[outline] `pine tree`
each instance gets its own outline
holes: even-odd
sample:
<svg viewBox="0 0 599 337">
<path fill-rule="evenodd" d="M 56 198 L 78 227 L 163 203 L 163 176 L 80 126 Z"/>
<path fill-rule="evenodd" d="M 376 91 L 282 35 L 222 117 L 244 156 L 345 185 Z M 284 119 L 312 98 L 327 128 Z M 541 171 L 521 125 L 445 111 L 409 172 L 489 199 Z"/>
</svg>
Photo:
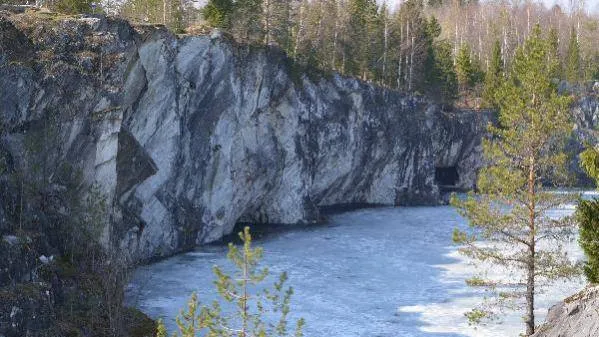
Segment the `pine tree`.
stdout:
<svg viewBox="0 0 599 337">
<path fill-rule="evenodd" d="M 429 20 L 424 21 L 425 25 L 426 37 L 428 41 L 430 44 L 434 43 L 435 39 L 439 37 L 441 34 L 442 30 L 441 26 L 439 22 L 435 16 L 431 16 Z"/>
<path fill-rule="evenodd" d="M 571 98 L 558 95 L 556 86 L 551 76 L 556 60 L 549 58 L 549 42 L 541 37 L 541 28 L 537 25 L 523 45 L 517 50 L 510 75 L 497 92 L 496 96 L 499 107 L 498 126 L 489 126 L 490 137 L 483 144 L 487 166 L 480 171 L 477 185 L 479 192 L 469 194 L 465 201 L 453 196 L 452 203 L 458 208 L 458 212 L 467 219 L 472 230 L 466 232 L 455 229 L 453 237 L 455 242 L 462 245 L 460 252 L 478 261 L 490 263 L 523 274 L 519 284 L 526 284 L 523 295 L 519 287 L 509 291 L 495 282 L 476 279 L 469 284 L 489 286 L 497 291 L 497 306 L 524 297 L 526 336 L 533 335 L 535 328 L 534 310 L 536 290 L 543 280 L 551 280 L 574 275 L 577 271 L 561 248 L 564 237 L 572 234 L 573 226 L 569 218 L 558 220 L 550 218 L 546 211 L 569 200 L 570 196 L 551 193 L 543 189 L 542 182 L 558 181 L 565 176 L 566 168 L 565 141 L 572 128 L 568 111 Z M 491 305 L 472 310 L 467 316 L 474 321 L 479 321 L 497 311 L 497 307 Z M 537 245 L 542 240 L 548 240 L 546 247 Z"/>
<path fill-rule="evenodd" d="M 168 25 L 171 31 L 177 34 L 185 33 L 185 29 L 183 20 L 184 10 L 183 11 L 181 0 L 171 0 L 170 7 L 170 19 Z M 166 12 L 165 14 L 162 18 L 166 17 Z"/>
<path fill-rule="evenodd" d="M 348 30 L 350 43 L 347 46 L 347 54 L 353 56 L 348 59 L 347 70 L 352 74 L 366 80 L 369 72 L 369 64 L 373 55 L 369 39 L 372 34 L 373 26 L 377 16 L 377 6 L 375 0 L 350 0 L 349 5 L 349 13 L 350 13 Z"/>
<path fill-rule="evenodd" d="M 383 3 L 380 10 L 378 23 L 379 27 L 378 32 L 379 36 L 382 41 L 381 46 L 381 56 L 379 59 L 381 64 L 380 68 L 380 72 L 377 77 L 382 85 L 385 85 L 389 76 L 389 52 L 390 30 L 390 22 L 391 20 L 389 11 L 386 3 Z"/>
<path fill-rule="evenodd" d="M 563 72 L 561 59 L 559 51 L 559 39 L 557 30 L 554 27 L 549 30 L 548 42 L 549 40 L 550 56 L 549 54 L 550 59 L 559 60 L 555 64 L 555 69 L 553 75 L 554 78 L 558 79 L 562 78 Z"/>
<path fill-rule="evenodd" d="M 576 215 L 579 225 L 579 242 L 584 252 L 587 259 L 584 266 L 585 275 L 588 281 L 595 284 L 599 283 L 599 198 L 592 200 L 581 200 L 578 205 Z M 588 175 L 594 179 L 599 187 L 599 151 L 595 148 L 589 146 L 581 155 L 581 165 Z"/>
<path fill-rule="evenodd" d="M 452 58 L 452 46 L 446 41 L 434 42 L 441 34 L 441 27 L 435 16 L 432 16 L 429 20 L 425 20 L 426 44 L 426 59 L 424 65 L 424 82 L 425 92 L 429 93 L 431 97 L 440 98 L 440 102 L 449 103 L 457 96 L 457 81 Z"/>
<path fill-rule="evenodd" d="M 202 9 L 202 13 L 204 18 L 210 26 L 220 28 L 225 28 L 229 26 L 230 22 L 230 17 L 232 13 L 234 8 L 234 4 L 232 0 L 210 0 Z"/>
<path fill-rule="evenodd" d="M 264 36 L 264 29 L 262 17 L 263 13 L 263 0 L 237 0 L 234 4 L 234 10 L 232 14 L 232 30 L 236 38 L 247 43 L 263 42 Z"/>
<path fill-rule="evenodd" d="M 200 305 L 196 293 L 192 294 L 185 312 L 182 311 L 176 319 L 180 335 L 175 332 L 174 336 L 189 337 L 194 337 L 203 332 L 206 336 L 217 337 L 284 337 L 288 336 L 301 337 L 304 320 L 299 319 L 293 332 L 289 331 L 288 316 L 290 312 L 290 301 L 294 290 L 290 287 L 284 287 L 288 277 L 286 273 L 282 273 L 271 288 L 260 286 L 269 275 L 268 269 L 258 267 L 264 251 L 260 248 L 252 248 L 252 239 L 248 226 L 238 234 L 243 243 L 241 249 L 230 242 L 227 257 L 237 269 L 233 276 L 228 274 L 216 265 L 213 269 L 216 279 L 215 283 L 218 294 L 228 306 L 234 305 L 236 311 L 230 315 L 222 310 L 220 302 L 216 301 L 209 306 Z M 164 337 L 165 331 L 163 324 L 158 324 L 158 337 Z M 273 320 L 274 316 L 278 314 L 278 319 Z"/>
<path fill-rule="evenodd" d="M 470 55 L 471 53 L 470 47 L 466 44 L 463 44 L 459 50 L 456 59 L 456 72 L 459 90 L 462 93 L 472 88 L 473 84 L 473 79 L 475 71 L 473 65 Z"/>
<path fill-rule="evenodd" d="M 584 75 L 584 79 L 587 80 L 595 81 L 599 81 L 599 52 L 595 52 L 594 54 L 589 57 L 585 58 Z"/>
<path fill-rule="evenodd" d="M 580 227 L 579 230 L 579 242 L 585 254 L 586 258 L 584 269 L 585 276 L 589 282 L 595 284 L 599 283 L 599 200 L 595 199 L 596 200 L 586 200 L 579 202 L 576 213 L 576 216 Z"/>
<path fill-rule="evenodd" d="M 501 43 L 497 40 L 494 44 L 491 61 L 487 72 L 485 78 L 485 84 L 484 88 L 483 97 L 485 104 L 491 107 L 498 107 L 498 103 L 495 99 L 495 94 L 501 85 L 503 78 L 503 63 L 501 53 Z"/>
<path fill-rule="evenodd" d="M 290 54 L 292 49 L 292 45 L 291 26 L 292 28 L 291 13 L 292 9 L 290 0 L 274 0 L 272 19 L 271 37 L 274 43 Z"/>
<path fill-rule="evenodd" d="M 581 71 L 580 66 L 580 50 L 577 37 L 576 30 L 572 28 L 569 44 L 566 61 L 566 80 L 572 84 L 577 84 L 580 80 L 580 75 Z"/>
<path fill-rule="evenodd" d="M 92 13 L 91 3 L 94 1 L 90 0 L 59 0 L 54 2 L 53 3 L 53 7 L 56 11 L 64 13 L 74 14 L 87 13 Z"/>
<path fill-rule="evenodd" d="M 439 86 L 442 101 L 449 103 L 457 97 L 458 91 L 457 77 L 454 69 L 453 60 L 453 46 L 447 41 L 442 41 L 434 45 L 434 71 L 433 76 L 434 80 L 432 83 Z M 435 86 L 431 87 L 435 89 Z"/>
<path fill-rule="evenodd" d="M 154 23 L 164 22 L 164 4 L 163 0 L 126 0 L 121 7 L 121 15 L 139 22 Z"/>
</svg>

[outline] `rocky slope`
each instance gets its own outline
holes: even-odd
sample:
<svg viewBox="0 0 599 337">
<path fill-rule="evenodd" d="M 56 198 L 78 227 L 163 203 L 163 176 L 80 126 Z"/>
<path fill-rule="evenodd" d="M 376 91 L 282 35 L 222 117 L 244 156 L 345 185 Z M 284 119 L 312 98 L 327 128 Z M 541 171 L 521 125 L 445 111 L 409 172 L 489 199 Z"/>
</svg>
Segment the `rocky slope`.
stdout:
<svg viewBox="0 0 599 337">
<path fill-rule="evenodd" d="M 589 286 L 583 291 L 564 300 L 550 309 L 545 324 L 539 327 L 533 337 L 586 337 L 599 336 L 599 286 Z"/>
<path fill-rule="evenodd" d="M 132 27 L 126 22 L 98 17 L 62 17 L 46 14 L 4 14 L 0 15 L 0 117 L 3 129 L 0 145 L 6 166 L 3 174 L 36 175 L 32 167 L 42 167 L 53 191 L 65 190 L 64 171 L 65 164 L 81 173 L 81 186 L 97 186 L 111 208 L 110 223 L 104 226 L 102 238 L 115 237 L 134 260 L 144 260 L 169 254 L 215 240 L 230 232 L 237 222 L 293 224 L 319 221 L 319 207 L 343 204 L 380 204 L 395 205 L 436 204 L 439 199 L 439 188 L 435 178 L 436 167 L 450 171 L 450 185 L 463 188 L 472 187 L 480 158 L 480 140 L 486 121 L 482 114 L 470 112 L 447 114 L 423 98 L 414 97 L 336 75 L 316 77 L 305 76 L 279 51 L 235 44 L 216 32 L 211 36 L 176 37 L 158 26 Z M 7 231 L 17 200 L 8 183 L 3 185 L 0 231 Z"/>
</svg>

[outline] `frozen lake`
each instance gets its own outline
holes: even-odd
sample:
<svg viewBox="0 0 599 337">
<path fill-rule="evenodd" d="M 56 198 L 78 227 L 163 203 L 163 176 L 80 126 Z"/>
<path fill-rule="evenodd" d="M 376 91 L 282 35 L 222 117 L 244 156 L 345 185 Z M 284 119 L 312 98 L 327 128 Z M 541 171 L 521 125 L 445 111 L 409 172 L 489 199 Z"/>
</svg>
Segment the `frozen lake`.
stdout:
<svg viewBox="0 0 599 337">
<path fill-rule="evenodd" d="M 292 316 L 305 318 L 307 323 L 304 336 L 309 337 L 398 337 L 517 336 L 523 329 L 521 315 L 517 313 L 510 314 L 501 321 L 484 326 L 470 327 L 463 314 L 481 300 L 483 292 L 466 286 L 464 280 L 470 277 L 474 267 L 457 253 L 451 241 L 452 230 L 456 227 L 465 228 L 465 222 L 450 206 L 431 207 L 376 208 L 349 212 L 331 216 L 329 224 L 317 227 L 299 229 L 271 235 L 254 243 L 265 248 L 264 264 L 276 275 L 282 271 L 287 271 L 295 291 L 292 303 Z M 215 246 L 178 256 L 137 269 L 127 293 L 128 302 L 155 318 L 163 318 L 170 330 L 174 328 L 174 318 L 185 305 L 191 293 L 196 290 L 201 301 L 208 303 L 215 298 L 211 268 L 214 264 L 227 265 L 225 247 Z M 549 307 L 559 300 L 581 289 L 584 285 L 581 281 L 561 282 L 547 288 L 538 297 L 537 323 L 541 323 Z M 566 206 L 555 214 L 570 214 L 575 207 Z M 571 249 L 574 256 L 581 256 L 575 242 L 571 242 Z"/>
</svg>

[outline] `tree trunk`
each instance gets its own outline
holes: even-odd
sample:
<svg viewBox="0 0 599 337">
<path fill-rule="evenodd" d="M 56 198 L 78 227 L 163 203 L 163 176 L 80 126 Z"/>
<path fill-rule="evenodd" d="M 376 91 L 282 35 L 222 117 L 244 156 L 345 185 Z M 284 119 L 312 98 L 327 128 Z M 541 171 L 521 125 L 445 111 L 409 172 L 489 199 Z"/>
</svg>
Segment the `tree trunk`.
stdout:
<svg viewBox="0 0 599 337">
<path fill-rule="evenodd" d="M 506 27 L 504 25 L 503 30 L 503 47 L 502 51 L 503 55 L 502 62 L 503 60 L 503 68 L 506 69 L 507 65 L 507 59 L 508 55 L 507 50 L 508 46 L 507 35 Z"/>
<path fill-rule="evenodd" d="M 263 0 L 263 20 L 264 38 L 263 43 L 264 41 L 264 45 L 268 46 L 270 42 L 270 36 L 271 32 L 270 28 L 271 22 L 270 23 L 271 17 L 271 5 L 270 0 Z"/>
<path fill-rule="evenodd" d="M 342 59 L 341 74 L 344 75 L 345 75 L 345 71 L 347 58 L 346 55 L 345 48 L 341 48 L 343 49 L 342 54 Z"/>
<path fill-rule="evenodd" d="M 455 27 L 455 33 L 454 48 L 454 52 L 453 56 L 454 66 L 456 65 L 456 58 L 458 51 L 458 43 L 459 39 L 458 28 L 458 22 L 456 18 Z"/>
<path fill-rule="evenodd" d="M 535 259 L 536 223 L 535 225 L 536 216 L 535 212 L 536 208 L 535 200 L 536 196 L 536 188 L 535 184 L 536 176 L 535 157 L 531 155 L 530 160 L 528 183 L 529 213 L 529 232 L 528 243 L 529 247 L 528 254 L 527 276 L 526 295 L 526 318 L 525 322 L 526 326 L 526 336 L 531 336 L 535 330 L 534 304 L 535 296 Z"/>
<path fill-rule="evenodd" d="M 529 36 L 530 32 L 530 4 L 527 4 L 527 33 Z"/>
<path fill-rule="evenodd" d="M 243 293 L 241 301 L 242 301 L 242 326 L 241 331 L 239 337 L 246 337 L 248 333 L 249 320 L 248 311 L 248 302 L 249 298 L 248 293 L 248 288 L 247 288 L 249 280 L 249 275 L 248 271 L 249 267 L 248 263 L 247 254 L 248 254 L 244 246 L 243 261 Z"/>
<path fill-rule="evenodd" d="M 398 69 L 397 76 L 398 74 L 397 81 L 397 90 L 401 90 L 402 69 L 402 53 L 403 33 L 403 26 L 404 25 L 400 24 L 400 36 L 399 51 L 398 60 L 399 58 L 398 65 Z"/>
<path fill-rule="evenodd" d="M 405 61 L 405 65 L 406 69 L 404 77 L 404 83 L 408 83 L 409 79 L 409 55 L 406 55 Z M 408 22 L 406 22 L 406 45 L 408 45 L 410 40 L 410 23 Z"/>
<path fill-rule="evenodd" d="M 386 81 L 385 82 L 386 74 L 387 55 L 388 45 L 388 21 L 386 17 L 382 19 L 384 19 L 385 20 L 384 25 L 384 41 L 382 67 L 382 84 L 385 85 Z"/>
<path fill-rule="evenodd" d="M 412 90 L 413 76 L 413 70 L 414 54 L 414 50 L 415 38 L 416 37 L 412 36 L 411 41 L 411 49 L 410 62 L 409 75 L 408 90 L 410 91 Z"/>
<path fill-rule="evenodd" d="M 318 19 L 317 27 L 317 31 L 316 44 L 314 49 L 318 52 L 321 48 L 323 37 L 322 39 L 323 32 L 322 34 L 323 27 L 322 23 L 324 15 L 323 5 L 323 1 L 319 0 Z"/>
<path fill-rule="evenodd" d="M 339 23 L 340 7 L 339 3 L 336 1 L 335 5 L 336 9 L 335 18 L 334 30 L 333 39 L 332 62 L 332 69 L 336 71 L 336 62 L 338 38 L 339 30 Z"/>
</svg>

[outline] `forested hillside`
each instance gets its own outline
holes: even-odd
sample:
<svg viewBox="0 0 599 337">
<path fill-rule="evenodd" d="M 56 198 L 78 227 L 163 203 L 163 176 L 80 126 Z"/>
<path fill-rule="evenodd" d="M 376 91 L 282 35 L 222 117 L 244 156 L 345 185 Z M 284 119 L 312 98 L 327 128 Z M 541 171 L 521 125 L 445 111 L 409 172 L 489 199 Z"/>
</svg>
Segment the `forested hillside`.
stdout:
<svg viewBox="0 0 599 337">
<path fill-rule="evenodd" d="M 578 84 L 599 78 L 599 45 L 593 42 L 599 40 L 599 23 L 597 15 L 585 12 L 583 0 L 571 1 L 570 8 L 547 8 L 533 1 L 514 2 L 508 1 L 481 2 L 474 0 L 413 0 L 401 1 L 396 5 L 378 4 L 376 0 L 236 0 L 127 0 L 123 2 L 108 0 L 100 2 L 97 8 L 92 8 L 92 0 L 47 0 L 44 5 L 63 12 L 104 12 L 124 17 L 134 22 L 149 24 L 164 24 L 176 33 L 208 32 L 215 27 L 223 29 L 240 42 L 278 46 L 294 59 L 297 66 L 308 67 L 315 75 L 334 71 L 400 90 L 428 94 L 441 101 L 450 102 L 459 99 L 459 104 L 474 108 L 493 105 L 493 88 L 497 86 L 498 76 L 503 76 L 503 69 L 508 69 L 517 48 L 528 36 L 534 24 L 540 23 L 552 41 L 554 51 L 561 61 L 554 78 Z M 23 3 L 23 0 L 2 0 L 11 3 Z"/>
</svg>

